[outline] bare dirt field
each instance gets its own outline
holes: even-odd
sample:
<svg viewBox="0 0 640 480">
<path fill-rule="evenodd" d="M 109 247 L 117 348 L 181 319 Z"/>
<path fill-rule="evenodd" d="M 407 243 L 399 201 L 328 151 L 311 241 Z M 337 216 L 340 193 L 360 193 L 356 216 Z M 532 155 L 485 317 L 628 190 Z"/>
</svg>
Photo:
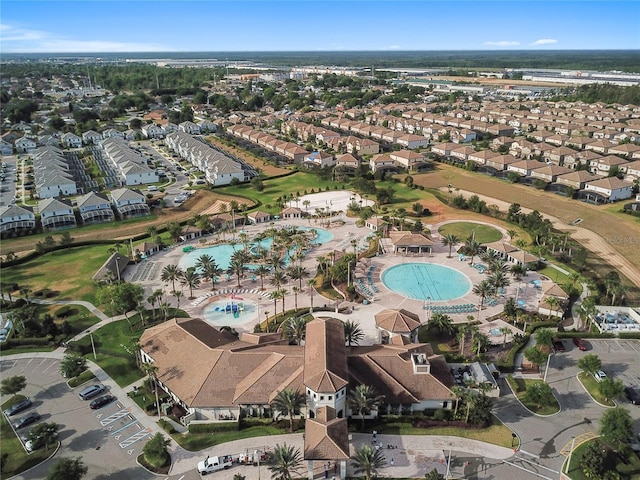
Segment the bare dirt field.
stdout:
<svg viewBox="0 0 640 480">
<path fill-rule="evenodd" d="M 235 147 L 231 147 L 219 141 L 217 137 L 211 136 L 206 139 L 220 149 L 228 152 L 243 160 L 259 169 L 264 175 L 268 177 L 281 175 L 290 171 L 287 169 L 275 166 L 245 151 Z"/>
<path fill-rule="evenodd" d="M 477 77 L 440 76 L 436 77 L 439 80 L 453 81 L 463 83 L 476 83 L 493 87 L 510 85 L 517 86 L 528 86 L 559 87 L 557 88 L 563 87 L 567 84 L 563 84 L 551 82 L 536 82 L 520 80 Z"/>
<path fill-rule="evenodd" d="M 498 204 L 502 211 L 512 203 L 518 203 L 523 207 L 537 210 L 548 216 L 559 230 L 570 231 L 574 239 L 617 269 L 636 285 L 640 285 L 640 257 L 637 253 L 640 242 L 640 220 L 634 217 L 618 217 L 606 211 L 607 206 L 599 206 L 587 204 L 517 184 L 512 184 L 447 165 L 439 164 L 435 172 L 416 175 L 413 180 L 416 184 L 438 189 L 445 188 L 450 184 L 456 189 L 472 192 L 484 197 L 488 204 Z M 580 217 L 582 220 L 578 227 L 571 224 Z"/>
</svg>

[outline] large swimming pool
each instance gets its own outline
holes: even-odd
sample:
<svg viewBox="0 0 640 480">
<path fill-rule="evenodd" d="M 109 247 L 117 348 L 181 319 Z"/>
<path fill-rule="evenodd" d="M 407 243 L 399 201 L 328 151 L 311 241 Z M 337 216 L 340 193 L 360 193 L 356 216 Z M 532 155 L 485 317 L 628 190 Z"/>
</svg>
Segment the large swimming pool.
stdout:
<svg viewBox="0 0 640 480">
<path fill-rule="evenodd" d="M 382 281 L 387 288 L 413 299 L 422 300 L 442 301 L 454 299 L 465 296 L 472 288 L 472 284 L 468 277 L 454 269 L 444 266 L 427 263 L 407 263 L 387 268 L 382 275 Z"/>
<path fill-rule="evenodd" d="M 211 247 L 201 248 L 197 248 L 183 255 L 179 261 L 178 265 L 182 270 L 195 266 L 200 256 L 205 254 L 213 257 L 220 268 L 225 270 L 229 269 L 231 257 L 235 251 L 240 250 L 244 248 L 242 244 L 220 244 Z M 308 227 L 296 227 L 300 230 L 311 231 L 315 231 L 316 235 L 312 242 L 313 246 L 325 243 L 333 239 L 333 234 L 325 229 Z M 258 242 L 251 243 L 251 250 L 255 252 L 258 247 L 269 250 L 273 241 L 270 237 Z M 257 265 L 248 265 L 249 269 L 257 268 Z M 285 261 L 289 260 L 287 255 Z"/>
</svg>

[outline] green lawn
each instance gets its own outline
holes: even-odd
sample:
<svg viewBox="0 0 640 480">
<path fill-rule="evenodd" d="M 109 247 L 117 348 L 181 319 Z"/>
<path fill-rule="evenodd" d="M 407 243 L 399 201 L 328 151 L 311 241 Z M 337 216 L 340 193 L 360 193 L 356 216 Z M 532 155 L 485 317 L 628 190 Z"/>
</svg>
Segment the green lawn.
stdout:
<svg viewBox="0 0 640 480">
<path fill-rule="evenodd" d="M 550 415 L 560 412 L 560 406 L 556 398 L 554 396 L 554 403 L 547 406 L 541 406 L 531 403 L 526 400 L 526 389 L 530 386 L 537 383 L 542 383 L 542 380 L 515 378 L 510 375 L 507 378 L 510 385 L 517 397 L 527 409 L 539 415 Z"/>
<path fill-rule="evenodd" d="M 443 236 L 451 234 L 456 235 L 460 241 L 460 245 L 462 245 L 466 239 L 473 235 L 474 230 L 475 232 L 475 240 L 481 243 L 489 243 L 497 241 L 502 238 L 502 233 L 495 228 L 485 225 L 462 221 L 444 225 L 439 229 L 439 233 Z"/>
<path fill-rule="evenodd" d="M 135 346 L 143 331 L 131 331 L 126 319 L 108 324 L 93 332 L 93 336 L 97 357 L 95 361 L 91 349 L 91 341 L 88 335 L 76 343 L 89 353 L 85 355 L 89 360 L 94 361 L 112 377 L 120 387 L 124 387 L 141 378 L 143 374 L 137 367 L 135 361 Z M 134 324 L 134 317 L 130 321 Z"/>
<path fill-rule="evenodd" d="M 176 433 L 171 436 L 178 444 L 187 450 L 192 451 L 199 451 L 205 448 L 237 440 L 262 436 L 281 435 L 288 432 L 278 428 L 270 426 L 255 426 L 240 430 L 215 432 L 215 434 L 209 433 L 190 433 L 184 434 Z"/>
<path fill-rule="evenodd" d="M 48 458 L 55 447 L 50 446 L 47 452 L 43 447 L 30 454 L 26 453 L 21 442 L 15 434 L 4 414 L 0 414 L 0 436 L 2 439 L 1 453 L 3 457 L 2 462 L 2 470 L 0 473 L 0 479 L 6 479 L 18 474 L 40 463 Z M 15 399 L 11 399 L 3 403 L 0 407 L 3 411 L 18 401 L 25 397 L 21 395 L 17 395 Z M 21 414 L 18 414 L 11 420 L 19 418 Z M 25 427 L 25 435 L 27 430 Z"/>
<path fill-rule="evenodd" d="M 611 400 L 605 398 L 600 392 L 598 386 L 599 384 L 591 374 L 584 372 L 579 372 L 578 378 L 589 394 L 595 401 L 603 405 L 613 407 L 615 406 L 615 403 Z"/>
<path fill-rule="evenodd" d="M 619 472 L 623 472 L 628 475 L 620 478 L 628 478 L 632 480 L 636 480 L 640 478 L 640 460 L 637 454 L 629 449 L 625 451 L 630 464 L 625 464 L 615 455 L 608 455 L 609 467 L 612 471 L 614 468 Z M 571 456 L 571 462 L 567 472 L 570 476 L 572 480 L 590 480 L 585 476 L 580 467 L 580 461 L 588 446 L 594 439 L 585 442 L 575 447 Z M 566 461 L 562 466 L 566 469 Z"/>
<path fill-rule="evenodd" d="M 45 254 L 25 263 L 11 267 L 3 268 L 2 273 L 2 284 L 16 283 L 21 286 L 28 286 L 34 292 L 45 288 L 61 294 L 54 299 L 58 299 L 95 301 L 95 287 L 92 278 L 95 273 L 107 259 L 109 254 L 107 245 L 96 245 L 71 248 Z"/>
</svg>

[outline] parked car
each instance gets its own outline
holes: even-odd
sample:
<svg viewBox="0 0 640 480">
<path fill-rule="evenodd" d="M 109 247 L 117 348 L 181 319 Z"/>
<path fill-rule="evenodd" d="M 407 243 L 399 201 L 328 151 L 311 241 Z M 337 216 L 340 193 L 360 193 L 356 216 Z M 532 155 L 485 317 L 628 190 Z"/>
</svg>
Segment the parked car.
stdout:
<svg viewBox="0 0 640 480">
<path fill-rule="evenodd" d="M 631 403 L 636 405 L 640 404 L 640 391 L 639 391 L 633 387 L 627 386 L 629 387 L 625 387 L 624 392 L 626 397 Z"/>
<path fill-rule="evenodd" d="M 40 420 L 40 415 L 35 411 L 33 411 L 18 419 L 13 425 L 15 430 L 19 430 Z"/>
<path fill-rule="evenodd" d="M 602 370 L 600 370 L 594 374 L 594 377 L 597 382 L 601 382 L 607 377 L 606 373 Z"/>
<path fill-rule="evenodd" d="M 28 398 L 26 398 L 16 403 L 10 407 L 5 411 L 6 416 L 11 416 L 16 414 L 27 409 L 27 408 L 31 407 L 32 403 L 32 401 Z"/>
<path fill-rule="evenodd" d="M 85 388 L 79 392 L 79 397 L 83 400 L 88 400 L 106 391 L 104 385 L 99 384 L 95 384 Z"/>
<path fill-rule="evenodd" d="M 562 340 L 558 339 L 554 339 L 556 340 L 553 340 L 553 345 L 554 349 L 558 352 L 565 352 L 566 350 Z"/>
<path fill-rule="evenodd" d="M 93 409 L 98 409 L 116 400 L 116 397 L 112 395 L 108 394 L 97 398 L 90 403 L 90 408 Z"/>
<path fill-rule="evenodd" d="M 44 437 L 40 436 L 36 436 L 35 438 L 29 439 L 31 435 L 27 435 L 27 437 L 23 439 L 25 448 L 28 453 L 30 453 L 44 446 L 45 442 L 44 441 Z M 53 432 L 52 438 L 57 438 L 57 432 Z M 32 427 L 32 429 L 36 427 Z"/>
<path fill-rule="evenodd" d="M 573 340 L 574 345 L 580 350 L 582 351 L 586 351 L 587 349 L 586 342 L 585 344 L 584 340 L 578 337 L 574 337 Z"/>
</svg>

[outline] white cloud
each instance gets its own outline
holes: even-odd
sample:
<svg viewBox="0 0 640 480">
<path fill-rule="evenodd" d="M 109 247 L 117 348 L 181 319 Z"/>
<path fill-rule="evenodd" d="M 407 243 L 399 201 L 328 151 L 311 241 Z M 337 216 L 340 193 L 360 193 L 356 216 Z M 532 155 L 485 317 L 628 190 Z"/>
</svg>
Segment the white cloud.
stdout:
<svg viewBox="0 0 640 480">
<path fill-rule="evenodd" d="M 6 24 L 0 24 L 0 42 L 3 46 L 3 51 L 9 53 L 13 52 L 20 53 L 79 52 L 124 52 L 147 51 L 169 51 L 174 49 L 160 44 L 151 43 L 122 42 L 106 40 L 84 40 L 74 39 L 57 36 L 48 32 L 28 29 Z"/>
<path fill-rule="evenodd" d="M 531 45 L 545 45 L 554 44 L 558 42 L 558 40 L 554 39 L 550 39 L 542 38 L 544 39 L 539 39 L 531 43 Z"/>
<path fill-rule="evenodd" d="M 483 43 L 486 46 L 494 46 L 505 47 L 516 46 L 520 45 L 520 42 L 516 41 L 488 41 Z"/>
<path fill-rule="evenodd" d="M 398 45 L 390 45 L 382 48 L 384 49 L 382 50 L 399 50 L 402 48 Z"/>
</svg>

